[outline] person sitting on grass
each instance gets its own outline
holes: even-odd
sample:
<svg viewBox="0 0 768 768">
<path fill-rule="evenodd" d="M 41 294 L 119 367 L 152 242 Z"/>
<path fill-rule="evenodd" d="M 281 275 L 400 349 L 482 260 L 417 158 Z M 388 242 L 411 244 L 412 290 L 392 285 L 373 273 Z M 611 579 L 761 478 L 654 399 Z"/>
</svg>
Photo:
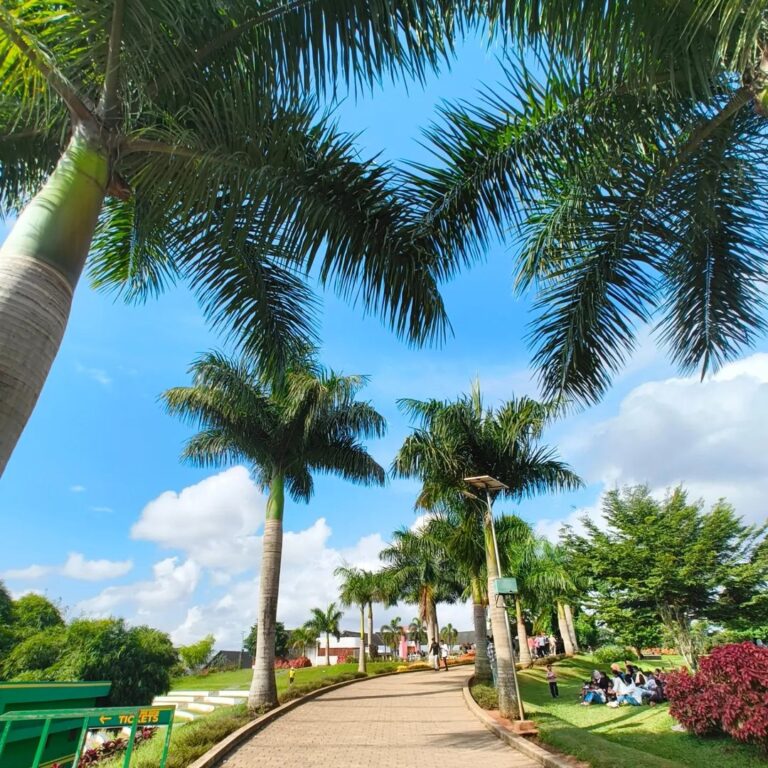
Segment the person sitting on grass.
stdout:
<svg viewBox="0 0 768 768">
<path fill-rule="evenodd" d="M 588 706 L 593 703 L 606 703 L 606 696 L 604 691 L 593 681 L 586 681 L 582 689 L 582 698 L 581 705 Z"/>
</svg>

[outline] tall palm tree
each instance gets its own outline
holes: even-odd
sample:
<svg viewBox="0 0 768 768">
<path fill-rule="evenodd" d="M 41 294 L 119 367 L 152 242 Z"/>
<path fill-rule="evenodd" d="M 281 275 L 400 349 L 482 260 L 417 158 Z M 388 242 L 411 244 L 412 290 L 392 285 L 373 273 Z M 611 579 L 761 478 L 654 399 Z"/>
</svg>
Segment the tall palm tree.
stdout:
<svg viewBox="0 0 768 768">
<path fill-rule="evenodd" d="M 582 481 L 557 456 L 555 451 L 541 444 L 542 431 L 555 413 L 555 408 L 525 397 L 512 399 L 493 409 L 484 405 L 478 383 L 474 383 L 470 394 L 461 396 L 455 401 L 400 400 L 401 409 L 418 422 L 414 432 L 406 438 L 393 463 L 393 472 L 400 477 L 418 477 L 423 483 L 415 505 L 423 509 L 432 509 L 460 494 L 474 503 L 483 519 L 488 595 L 493 594 L 493 582 L 499 575 L 499 564 L 493 543 L 493 519 L 490 493 L 485 499 L 470 489 L 464 478 L 489 474 L 506 485 L 498 494 L 505 498 L 520 499 L 538 492 L 562 490 L 579 487 Z M 499 707 L 503 716 L 515 718 L 516 714 L 513 661 L 505 608 L 497 600 L 490 600 L 490 614 L 495 643 L 498 675 Z"/>
<path fill-rule="evenodd" d="M 448 623 L 441 629 L 440 636 L 441 641 L 445 642 L 451 647 L 455 644 L 458 636 L 458 630 L 454 628 L 452 624 Z"/>
<path fill-rule="evenodd" d="M 311 608 L 312 617 L 304 626 L 305 629 L 315 634 L 316 637 L 325 636 L 325 664 L 330 666 L 330 636 L 334 635 L 338 642 L 341 632 L 339 626 L 340 621 L 343 616 L 343 612 L 337 609 L 335 601 L 329 605 L 325 611 L 319 608 Z"/>
<path fill-rule="evenodd" d="M 341 578 L 340 599 L 344 607 L 358 606 L 360 610 L 360 647 L 358 663 L 358 671 L 366 673 L 365 621 L 366 607 L 370 606 L 374 596 L 374 586 L 370 572 L 349 566 L 340 566 L 335 571 L 335 575 Z"/>
<path fill-rule="evenodd" d="M 486 612 L 488 604 L 484 517 L 484 510 L 472 500 L 457 494 L 448 501 L 441 503 L 439 511 L 428 524 L 427 531 L 431 538 L 444 549 L 449 560 L 453 563 L 458 577 L 464 587 L 464 595 L 472 601 L 475 650 L 474 676 L 477 681 L 491 681 L 492 675 L 487 650 Z M 528 539 L 531 533 L 530 526 L 518 517 L 511 515 L 503 515 L 495 520 L 497 539 L 499 543 L 500 568 L 502 572 L 510 572 L 508 556 L 513 547 Z"/>
<path fill-rule="evenodd" d="M 574 3 L 548 3 L 546 14 L 533 14 L 543 33 L 534 43 L 547 56 L 540 81 L 520 58 L 509 61 L 507 81 L 494 91 L 485 91 L 480 105 L 461 103 L 442 109 L 442 121 L 430 129 L 439 162 L 414 175 L 414 205 L 421 204 L 425 230 L 441 240 L 445 254 L 476 254 L 493 235 L 523 239 L 516 271 L 520 290 L 535 286 L 537 298 L 531 336 L 534 358 L 546 395 L 592 402 L 601 396 L 636 346 L 638 328 L 653 321 L 674 363 L 685 371 L 709 372 L 751 345 L 766 331 L 764 284 L 768 275 L 768 205 L 762 188 L 768 165 L 763 143 L 768 120 L 768 51 L 765 44 L 765 8 L 762 0 L 714 0 L 680 3 L 663 0 L 580 0 Z M 500 4 L 491 2 L 483 10 L 498 19 Z M 508 40 L 518 39 L 513 11 Z"/>
<path fill-rule="evenodd" d="M 431 241 L 414 236 L 411 205 L 399 198 L 387 168 L 359 159 L 351 137 L 339 132 L 314 100 L 344 82 L 358 89 L 378 82 L 381 74 L 421 76 L 450 53 L 457 17 L 451 3 L 398 0 L 314 0 L 310 3 L 255 0 L 115 0 L 43 3 L 8 0 L 0 8 L 0 210 L 18 218 L 0 253 L 0 475 L 38 398 L 63 336 L 74 291 L 90 250 L 92 282 L 139 301 L 178 280 L 189 281 L 213 323 L 236 331 L 249 352 L 262 355 L 264 364 L 279 368 L 313 333 L 315 303 L 304 277 L 314 265 L 321 281 L 381 312 L 397 331 L 417 342 L 445 332 L 445 317 L 436 283 L 457 265 L 435 258 Z"/>
<path fill-rule="evenodd" d="M 416 643 L 417 649 L 427 642 L 427 631 L 425 622 L 418 616 L 413 618 L 408 627 L 408 631 L 412 640 Z"/>
<path fill-rule="evenodd" d="M 264 531 L 258 612 L 258 641 L 248 705 L 253 709 L 277 704 L 274 670 L 274 638 L 282 547 L 285 491 L 296 501 L 309 501 L 314 490 L 313 473 L 333 473 L 358 484 L 383 484 L 385 474 L 359 440 L 384 434 L 385 422 L 370 404 L 356 399 L 365 379 L 328 372 L 309 361 L 294 364 L 276 385 L 265 383 L 250 360 L 235 361 L 216 353 L 208 353 L 192 365 L 193 386 L 170 389 L 163 396 L 167 410 L 195 424 L 202 430 L 188 441 L 182 456 L 203 467 L 241 461 L 248 463 L 261 485 L 269 490 Z"/>
</svg>

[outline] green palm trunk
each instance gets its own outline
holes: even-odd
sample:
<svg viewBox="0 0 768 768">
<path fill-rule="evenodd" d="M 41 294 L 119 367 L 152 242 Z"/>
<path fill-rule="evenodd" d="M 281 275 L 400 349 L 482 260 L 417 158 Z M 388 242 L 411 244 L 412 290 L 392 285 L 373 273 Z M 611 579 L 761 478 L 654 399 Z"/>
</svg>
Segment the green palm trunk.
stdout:
<svg viewBox="0 0 768 768">
<path fill-rule="evenodd" d="M 254 662 L 254 670 L 248 700 L 249 709 L 253 711 L 263 708 L 270 708 L 277 705 L 277 693 L 274 669 L 276 620 L 283 536 L 284 488 L 284 476 L 277 472 L 272 478 L 266 512 L 261 568 L 258 616 L 257 644 Z"/>
<path fill-rule="evenodd" d="M 367 670 L 366 664 L 365 643 L 365 604 L 360 604 L 360 654 L 358 662 L 358 671 L 365 674 Z"/>
<path fill-rule="evenodd" d="M 88 136 L 84 128 L 77 127 L 56 168 L 43 187 L 25 208 L 0 250 L 0 368 L 0 477 L 3 472 L 14 447 L 31 414 L 60 345 L 70 312 L 72 296 L 85 261 L 106 192 L 109 173 L 107 156 L 97 141 Z"/>
<path fill-rule="evenodd" d="M 484 516 L 484 528 L 488 584 L 489 608 L 497 665 L 497 686 L 500 715 L 514 720 L 518 716 L 514 680 L 514 660 L 511 654 L 511 638 L 509 637 L 506 610 L 503 604 L 497 603 L 493 596 L 493 582 L 500 575 L 493 538 L 492 528 L 493 521 L 489 507 Z"/>
</svg>

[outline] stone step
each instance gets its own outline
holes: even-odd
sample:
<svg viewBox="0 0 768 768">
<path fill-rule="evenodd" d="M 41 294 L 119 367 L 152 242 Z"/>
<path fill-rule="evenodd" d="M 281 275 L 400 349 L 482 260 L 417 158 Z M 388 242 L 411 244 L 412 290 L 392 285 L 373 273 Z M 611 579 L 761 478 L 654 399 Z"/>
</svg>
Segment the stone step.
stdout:
<svg viewBox="0 0 768 768">
<path fill-rule="evenodd" d="M 244 699 L 248 698 L 249 690 L 220 690 L 214 695 L 230 697 L 238 697 Z"/>
<path fill-rule="evenodd" d="M 207 690 L 170 690 L 167 695 L 176 696 L 176 695 L 185 696 L 194 696 L 192 697 L 212 695 L 216 691 Z"/>
<path fill-rule="evenodd" d="M 222 696 L 206 696 L 201 700 L 207 704 L 228 705 L 233 705 L 241 703 L 244 699 L 240 697 L 226 696 Z"/>
<path fill-rule="evenodd" d="M 193 721 L 197 719 L 199 715 L 189 711 L 181 709 L 177 709 L 174 716 L 176 720 L 189 721 Z"/>
<path fill-rule="evenodd" d="M 197 713 L 207 714 L 215 710 L 216 706 L 212 703 L 208 703 L 194 702 L 185 705 L 184 709 L 187 711 Z"/>
<path fill-rule="evenodd" d="M 170 695 L 158 696 L 153 699 L 153 703 L 158 704 L 187 703 L 191 703 L 204 697 L 182 695 Z"/>
</svg>

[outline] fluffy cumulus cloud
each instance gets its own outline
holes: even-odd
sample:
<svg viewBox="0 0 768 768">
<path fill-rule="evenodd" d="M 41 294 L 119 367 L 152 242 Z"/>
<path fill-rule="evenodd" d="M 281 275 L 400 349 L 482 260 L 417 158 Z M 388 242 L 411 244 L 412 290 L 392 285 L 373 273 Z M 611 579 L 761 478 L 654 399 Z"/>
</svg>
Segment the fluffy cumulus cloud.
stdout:
<svg viewBox="0 0 768 768">
<path fill-rule="evenodd" d="M 694 498 L 703 498 L 708 505 L 723 497 L 734 505 L 737 512 L 750 521 L 766 520 L 768 489 L 768 456 L 764 425 L 768 419 L 768 354 L 760 353 L 730 364 L 702 382 L 698 377 L 678 377 L 648 382 L 634 388 L 622 401 L 616 414 L 567 441 L 567 457 L 591 483 L 600 483 L 604 489 L 635 483 L 647 483 L 654 492 L 662 493 L 669 487 L 682 483 Z M 558 521 L 548 521 L 540 529 L 548 535 Z M 580 514 L 575 513 L 571 517 L 574 521 Z"/>
<path fill-rule="evenodd" d="M 8 570 L 0 573 L 0 578 L 6 579 L 10 581 L 21 581 L 36 580 L 55 575 L 83 581 L 102 581 L 123 576 L 132 570 L 133 564 L 132 560 L 116 561 L 105 559 L 87 560 L 82 553 L 71 552 L 63 565 L 34 565 L 21 569 Z"/>
<path fill-rule="evenodd" d="M 253 564 L 258 548 L 258 540 L 255 534 L 264 519 L 266 499 L 243 466 L 238 466 L 208 478 L 179 492 L 167 491 L 146 505 L 131 531 L 132 538 L 154 542 L 163 547 L 183 550 L 201 566 L 227 573 L 243 572 Z"/>
</svg>

